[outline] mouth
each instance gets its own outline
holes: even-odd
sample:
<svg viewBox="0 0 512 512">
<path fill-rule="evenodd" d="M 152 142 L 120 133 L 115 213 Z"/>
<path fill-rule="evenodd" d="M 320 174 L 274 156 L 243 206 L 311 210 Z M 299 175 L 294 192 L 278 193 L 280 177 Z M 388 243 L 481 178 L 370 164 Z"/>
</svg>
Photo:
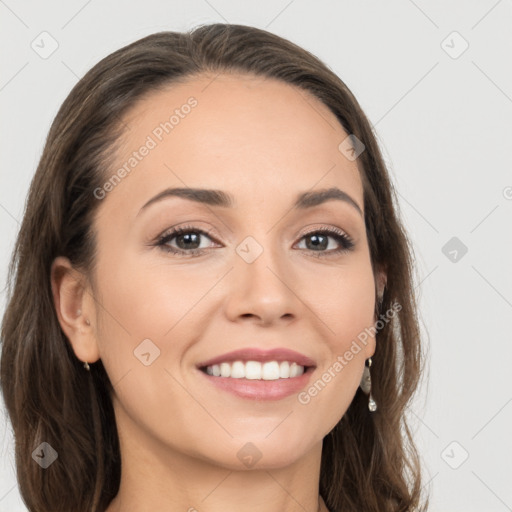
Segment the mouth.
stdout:
<svg viewBox="0 0 512 512">
<path fill-rule="evenodd" d="M 257 400 L 278 400 L 300 391 L 307 383 L 316 367 L 313 360 L 301 354 L 287 349 L 277 349 L 266 351 L 255 349 L 244 349 L 229 353 L 201 363 L 196 366 L 210 383 L 219 389 L 230 392 L 241 398 Z"/>
<path fill-rule="evenodd" d="M 294 378 L 302 375 L 309 369 L 314 367 L 300 365 L 295 362 L 285 361 L 280 362 L 276 360 L 264 362 L 250 360 L 245 362 L 240 360 L 232 362 L 224 362 L 217 364 L 200 367 L 200 370 L 211 376 L 235 379 L 258 380 L 272 381 L 276 380 Z"/>
</svg>

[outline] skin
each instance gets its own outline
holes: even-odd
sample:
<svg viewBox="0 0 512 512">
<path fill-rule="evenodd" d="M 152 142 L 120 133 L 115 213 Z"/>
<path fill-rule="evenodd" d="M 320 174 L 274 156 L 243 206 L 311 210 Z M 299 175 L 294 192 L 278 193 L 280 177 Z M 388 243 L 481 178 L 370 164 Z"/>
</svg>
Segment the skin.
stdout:
<svg viewBox="0 0 512 512">
<path fill-rule="evenodd" d="M 307 404 L 300 404 L 295 394 L 277 401 L 259 401 L 240 398 L 206 383 L 195 367 L 199 362 L 242 347 L 291 348 L 313 359 L 317 366 L 309 384 L 313 383 L 347 350 L 360 332 L 374 324 L 375 286 L 363 217 L 348 202 L 330 201 L 302 212 L 290 210 L 297 193 L 335 186 L 349 194 L 363 211 L 363 190 L 356 161 L 347 160 L 337 147 L 348 136 L 329 109 L 313 96 L 281 82 L 248 76 L 223 74 L 216 77 L 204 75 L 147 96 L 123 119 L 129 127 L 116 157 L 120 167 L 156 127 L 193 95 L 199 103 L 101 202 L 94 223 L 99 251 L 94 275 L 96 288 L 63 257 L 56 258 L 52 267 L 52 287 L 60 323 L 78 359 L 92 363 L 101 359 L 114 386 L 113 400 L 123 463 L 120 490 L 107 512 L 178 511 L 204 511 L 289 512 L 327 510 L 318 493 L 322 440 L 344 415 L 358 387 L 366 358 L 373 355 L 376 341 L 370 336 L 360 352 Z M 154 243 L 173 226 L 187 225 L 212 231 L 212 238 L 201 235 L 202 256 L 186 257 L 168 253 Z M 202 205 L 182 198 L 167 198 L 139 211 L 148 200 L 169 186 L 221 189 L 235 196 L 235 208 Z M 304 233 L 336 226 L 354 240 L 354 250 L 329 256 L 328 252 L 341 247 L 335 238 L 329 238 L 329 246 L 315 250 Z M 234 250 L 248 236 L 252 236 L 264 250 L 250 265 Z M 133 352 L 147 338 L 159 348 L 161 354 L 146 367 Z M 250 441 L 263 456 L 252 468 L 246 467 L 236 455 Z M 376 276 L 380 291 L 386 282 L 381 272 Z M 176 238 L 166 244 L 186 251 Z M 116 171 L 106 172 L 106 180 Z"/>
</svg>

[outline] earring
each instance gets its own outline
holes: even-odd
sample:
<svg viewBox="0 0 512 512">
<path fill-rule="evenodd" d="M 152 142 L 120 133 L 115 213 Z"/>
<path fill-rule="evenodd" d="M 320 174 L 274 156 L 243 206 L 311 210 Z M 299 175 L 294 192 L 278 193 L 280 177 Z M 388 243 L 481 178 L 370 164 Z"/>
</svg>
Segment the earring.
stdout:
<svg viewBox="0 0 512 512">
<path fill-rule="evenodd" d="M 90 367 L 88 363 L 89 362 L 85 362 L 83 366 L 84 366 L 84 368 L 88 371 L 90 371 Z"/>
<path fill-rule="evenodd" d="M 377 405 L 372 395 L 371 390 L 371 380 L 370 369 L 372 362 L 371 356 L 365 363 L 363 374 L 361 379 L 360 386 L 362 390 L 365 394 L 369 394 L 368 409 L 372 412 L 377 411 Z"/>
</svg>

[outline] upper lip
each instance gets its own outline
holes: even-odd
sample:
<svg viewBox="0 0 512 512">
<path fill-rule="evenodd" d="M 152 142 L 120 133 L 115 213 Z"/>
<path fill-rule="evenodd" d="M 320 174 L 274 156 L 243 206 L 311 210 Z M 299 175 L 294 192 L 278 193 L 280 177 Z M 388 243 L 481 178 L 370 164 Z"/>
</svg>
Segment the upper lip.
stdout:
<svg viewBox="0 0 512 512">
<path fill-rule="evenodd" d="M 225 362 L 232 362 L 240 360 L 245 361 L 257 361 L 261 362 L 276 361 L 285 361 L 294 362 L 301 366 L 308 367 L 316 367 L 315 362 L 308 357 L 295 351 L 284 348 L 277 348 L 268 350 L 264 350 L 256 348 L 244 348 L 227 353 L 197 364 L 198 368 L 202 368 Z"/>
</svg>

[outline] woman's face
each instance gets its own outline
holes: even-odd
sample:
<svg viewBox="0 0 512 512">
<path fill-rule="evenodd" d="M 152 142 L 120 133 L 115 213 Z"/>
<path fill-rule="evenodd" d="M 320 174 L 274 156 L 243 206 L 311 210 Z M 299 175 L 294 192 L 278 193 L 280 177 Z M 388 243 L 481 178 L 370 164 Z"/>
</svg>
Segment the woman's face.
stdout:
<svg viewBox="0 0 512 512">
<path fill-rule="evenodd" d="M 128 127 L 121 149 L 116 154 L 116 166 L 105 174 L 105 186 L 94 192 L 100 203 L 94 223 L 98 246 L 94 311 L 91 319 L 97 351 L 114 387 L 113 399 L 120 438 L 137 439 L 138 446 L 151 447 L 157 452 L 186 455 L 229 468 L 259 467 L 268 468 L 289 464 L 314 450 L 345 413 L 359 385 L 365 359 L 374 353 L 374 339 L 358 342 L 358 336 L 374 323 L 375 289 L 364 222 L 363 191 L 356 161 L 347 158 L 338 147 L 348 136 L 327 107 L 307 93 L 277 81 L 236 75 L 203 76 L 158 92 L 139 102 L 124 120 Z M 340 189 L 339 197 L 317 202 L 312 195 L 327 189 Z M 287 362 L 305 366 L 305 374 L 287 373 Z M 181 188 L 182 194 L 162 193 Z M 215 359 L 220 365 L 203 368 Z M 179 228 L 184 232 L 173 236 L 172 231 Z"/>
</svg>

